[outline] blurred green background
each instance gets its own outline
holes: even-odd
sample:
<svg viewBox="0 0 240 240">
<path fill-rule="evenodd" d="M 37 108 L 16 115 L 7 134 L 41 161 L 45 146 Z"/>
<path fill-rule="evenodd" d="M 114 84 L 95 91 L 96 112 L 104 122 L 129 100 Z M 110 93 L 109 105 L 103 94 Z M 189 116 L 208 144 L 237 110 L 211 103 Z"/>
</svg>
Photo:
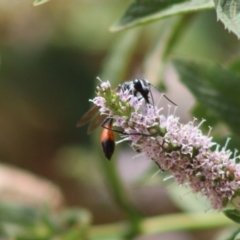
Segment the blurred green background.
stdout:
<svg viewBox="0 0 240 240">
<path fill-rule="evenodd" d="M 156 74 L 161 67 L 157 61 L 159 56 L 154 56 L 153 51 L 163 25 L 168 29 L 168 19 L 120 32 L 112 33 L 108 28 L 120 17 L 129 1 L 91 0 L 54 0 L 37 7 L 32 7 L 32 0 L 0 0 L 0 7 L 0 154 L 3 171 L 7 171 L 4 166 L 8 165 L 18 167 L 21 174 L 16 180 L 16 168 L 6 176 L 7 187 L 3 184 L 0 194 L 0 202 L 19 202 L 27 205 L 40 206 L 46 202 L 55 210 L 73 206 L 85 207 L 93 214 L 94 224 L 115 222 L 126 217 L 117 205 L 108 190 L 108 184 L 102 171 L 101 161 L 105 161 L 98 141 L 100 128 L 92 136 L 86 135 L 86 127 L 77 129 L 76 124 L 82 114 L 90 108 L 91 104 L 88 99 L 94 96 L 94 88 L 97 83 L 96 77 L 110 80 L 115 84 L 138 77 L 146 77 L 153 83 L 158 81 Z M 115 160 L 106 164 L 116 164 L 121 177 L 135 206 L 146 216 L 171 213 L 180 211 L 179 207 L 172 201 L 162 185 L 161 176 L 151 177 L 157 170 L 156 166 L 144 158 L 133 159 L 134 153 L 124 144 L 117 148 Z M 237 38 L 232 34 L 228 34 L 221 23 L 217 22 L 215 12 L 209 11 L 196 14 L 190 21 L 187 28 L 171 53 L 172 57 L 181 56 L 207 58 L 224 65 L 239 52 Z M 166 74 L 165 84 L 170 98 L 179 105 L 178 111 L 184 121 L 190 119 L 189 109 L 193 106 L 194 101 L 191 95 L 178 81 L 170 68 Z M 129 48 L 129 56 L 125 56 L 123 70 L 115 71 L 120 59 L 115 52 L 121 41 Z M 181 239 L 203 239 L 203 235 L 190 233 Z M 20 169 L 33 173 L 27 179 Z M 48 189 L 39 196 L 35 194 L 42 187 Z M 208 240 L 214 233 L 206 231 Z M 35 183 L 31 177 L 42 177 Z M 48 190 L 52 182 L 55 190 Z M 20 190 L 25 185 L 28 190 Z M 163 183 L 169 187 L 172 183 Z M 56 195 L 50 195 L 56 190 Z"/>
</svg>

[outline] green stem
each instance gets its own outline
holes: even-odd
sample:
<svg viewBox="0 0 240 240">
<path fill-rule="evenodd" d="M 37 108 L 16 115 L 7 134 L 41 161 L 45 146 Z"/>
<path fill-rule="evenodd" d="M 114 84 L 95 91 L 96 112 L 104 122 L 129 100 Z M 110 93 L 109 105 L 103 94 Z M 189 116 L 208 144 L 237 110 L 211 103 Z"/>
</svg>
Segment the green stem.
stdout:
<svg viewBox="0 0 240 240">
<path fill-rule="evenodd" d="M 160 27 L 159 34 L 152 48 L 145 58 L 144 69 L 144 76 L 151 76 L 151 83 L 155 85 L 160 87 L 158 83 L 158 81 L 163 79 L 164 72 L 166 67 L 166 63 L 174 49 L 181 39 L 188 26 L 192 22 L 191 20 L 197 15 L 194 13 L 190 14 L 186 14 L 186 15 L 169 18 L 162 20 L 162 24 Z M 157 61 L 160 64 L 156 64 Z"/>
<path fill-rule="evenodd" d="M 100 78 L 104 80 L 110 79 L 112 86 L 117 86 L 125 75 L 129 66 L 130 60 L 141 32 L 142 31 L 136 30 L 132 31 L 129 31 L 122 33 L 118 37 L 115 43 L 110 50 L 108 55 L 105 60 L 102 70 L 100 74 Z M 130 222 L 130 225 L 128 225 L 128 230 L 124 231 L 126 239 L 131 239 L 135 236 L 139 234 L 139 228 L 141 219 L 139 211 L 135 208 L 129 199 L 121 180 L 118 174 L 115 163 L 116 158 L 111 162 L 101 159 L 101 161 L 106 180 L 108 184 L 113 197 L 118 205 L 126 214 Z"/>
<path fill-rule="evenodd" d="M 180 41 L 184 34 L 188 29 L 188 25 L 192 23 L 194 18 L 197 16 L 196 13 L 192 13 L 190 14 L 182 15 L 181 17 L 177 18 L 177 21 L 173 22 L 172 26 L 171 24 L 171 29 L 169 32 L 168 39 L 165 39 L 166 43 L 164 50 L 161 57 L 162 59 L 162 61 L 166 61 L 169 56 L 172 52 L 173 50 Z"/>
<path fill-rule="evenodd" d="M 235 224 L 221 213 L 213 213 L 209 214 L 205 213 L 181 213 L 179 214 L 174 214 L 162 216 L 153 217 L 144 219 L 141 222 L 140 229 L 142 235 L 149 235 L 159 233 L 175 231 L 181 230 L 192 230 L 207 229 L 224 226 L 230 226 Z M 106 240 L 111 239 L 121 238 L 128 229 L 128 224 L 125 222 L 118 223 L 112 224 L 93 226 L 90 232 L 91 240 L 98 240 L 102 239 Z"/>
<path fill-rule="evenodd" d="M 240 229 L 238 229 L 226 240 L 237 240 L 236 237 L 240 232 Z M 239 238 L 238 237 L 238 239 L 239 239 Z"/>
<path fill-rule="evenodd" d="M 124 77 L 125 79 L 127 74 L 125 74 L 129 71 L 129 67 L 131 64 L 131 60 L 137 45 L 141 32 L 138 28 L 133 30 L 121 33 L 117 38 L 113 45 L 110 49 L 108 54 L 103 63 L 102 68 L 100 75 L 100 78 L 105 81 L 106 79 L 110 80 L 112 86 L 116 86 L 117 87 L 119 83 L 123 81 Z"/>
<path fill-rule="evenodd" d="M 124 231 L 126 235 L 125 235 L 127 239 L 132 239 L 133 236 L 137 236 L 140 232 L 141 215 L 139 211 L 132 205 L 126 192 L 119 176 L 116 169 L 115 162 L 112 161 L 111 163 L 105 160 L 106 161 L 102 161 L 102 165 L 105 173 L 105 176 L 109 185 L 113 197 L 120 208 L 124 211 L 128 218 L 130 222 L 130 225 L 123 225 L 128 227 L 127 231 Z"/>
</svg>

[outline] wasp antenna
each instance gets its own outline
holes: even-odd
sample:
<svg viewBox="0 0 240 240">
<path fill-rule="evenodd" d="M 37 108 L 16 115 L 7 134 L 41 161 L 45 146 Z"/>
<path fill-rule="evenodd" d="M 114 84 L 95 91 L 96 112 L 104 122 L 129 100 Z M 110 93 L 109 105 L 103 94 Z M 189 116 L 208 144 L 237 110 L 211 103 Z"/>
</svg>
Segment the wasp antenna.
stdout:
<svg viewBox="0 0 240 240">
<path fill-rule="evenodd" d="M 159 89 L 155 86 L 149 82 L 149 84 L 153 87 L 158 91 L 161 93 L 163 91 L 159 91 L 161 90 Z"/>
<path fill-rule="evenodd" d="M 170 102 L 174 105 L 176 106 L 178 105 L 171 100 L 164 94 L 162 95 Z"/>
<path fill-rule="evenodd" d="M 174 105 L 176 106 L 178 105 L 171 100 L 164 94 L 162 95 L 170 102 Z M 150 83 L 148 83 L 158 91 L 161 93 L 163 91 L 160 91 L 157 87 Z"/>
</svg>

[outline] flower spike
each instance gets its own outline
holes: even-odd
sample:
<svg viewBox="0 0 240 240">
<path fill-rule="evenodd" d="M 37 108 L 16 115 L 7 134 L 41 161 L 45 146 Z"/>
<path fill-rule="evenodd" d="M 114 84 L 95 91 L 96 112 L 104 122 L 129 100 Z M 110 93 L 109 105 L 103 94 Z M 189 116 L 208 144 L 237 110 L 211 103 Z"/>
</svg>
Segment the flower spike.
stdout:
<svg viewBox="0 0 240 240">
<path fill-rule="evenodd" d="M 170 171 L 178 185 L 188 184 L 194 193 L 200 193 L 206 197 L 210 202 L 213 209 L 221 210 L 229 204 L 233 205 L 240 211 L 240 164 L 236 162 L 240 157 L 226 149 L 227 144 L 221 149 L 217 146 L 215 151 L 210 150 L 212 146 L 217 145 L 212 140 L 209 133 L 206 137 L 199 128 L 204 120 L 197 126 L 195 126 L 195 119 L 186 124 L 181 124 L 178 117 L 170 113 L 166 116 L 161 113 L 163 109 L 156 106 L 143 104 L 145 100 L 133 95 L 130 89 L 125 89 L 117 91 L 112 90 L 109 82 L 103 82 L 97 89 L 97 96 L 91 101 L 100 108 L 100 113 L 105 115 L 114 120 L 113 126 L 123 129 L 123 135 L 128 141 L 134 150 L 145 154 L 147 158 L 151 159 L 156 162 L 160 169 Z"/>
</svg>

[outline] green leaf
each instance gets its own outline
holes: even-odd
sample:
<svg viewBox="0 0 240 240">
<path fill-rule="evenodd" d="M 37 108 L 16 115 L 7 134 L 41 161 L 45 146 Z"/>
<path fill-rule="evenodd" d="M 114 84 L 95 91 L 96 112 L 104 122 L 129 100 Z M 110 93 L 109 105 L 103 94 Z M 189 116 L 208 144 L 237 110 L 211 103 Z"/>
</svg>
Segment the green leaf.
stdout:
<svg viewBox="0 0 240 240">
<path fill-rule="evenodd" d="M 218 19 L 222 21 L 226 28 L 233 32 L 233 33 L 237 35 L 238 38 L 240 38 L 240 1 L 238 0 L 214 0 L 215 5 Z"/>
<path fill-rule="evenodd" d="M 181 80 L 189 89 L 194 95 L 199 102 L 205 106 L 210 109 L 222 120 L 230 127 L 235 134 L 240 135 L 240 117 L 239 119 L 240 111 L 240 96 L 239 92 L 240 86 L 240 76 L 225 69 L 220 66 L 213 63 L 209 61 L 195 61 L 179 60 L 175 60 L 174 64 L 179 74 Z"/>
<path fill-rule="evenodd" d="M 238 57 L 234 59 L 233 59 L 228 66 L 228 69 L 231 70 L 231 71 L 236 73 L 240 75 L 240 58 Z"/>
<path fill-rule="evenodd" d="M 50 0 L 34 0 L 33 2 L 33 6 L 37 6 L 45 3 L 49 1 Z"/>
<path fill-rule="evenodd" d="M 240 223 L 240 212 L 238 210 L 234 209 L 225 209 L 227 210 L 223 210 L 223 213 L 230 219 L 237 223 Z"/>
<path fill-rule="evenodd" d="M 206 9 L 212 8 L 215 6 L 211 0 L 134 0 L 125 13 L 110 29 L 110 30 L 115 31 L 121 30 L 127 28 L 157 20 L 174 15 L 190 12 L 194 11 L 194 12 Z"/>
</svg>

